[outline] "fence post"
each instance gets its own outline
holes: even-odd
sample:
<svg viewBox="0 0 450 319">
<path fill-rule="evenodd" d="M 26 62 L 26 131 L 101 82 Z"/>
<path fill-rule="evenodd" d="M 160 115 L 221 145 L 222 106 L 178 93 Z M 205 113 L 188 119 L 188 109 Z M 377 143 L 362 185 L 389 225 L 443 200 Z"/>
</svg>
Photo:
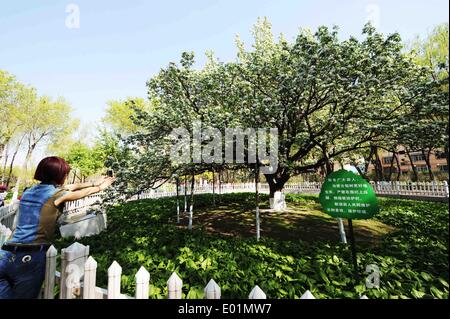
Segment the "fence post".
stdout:
<svg viewBox="0 0 450 319">
<path fill-rule="evenodd" d="M 446 198 L 449 198 L 449 189 L 448 182 L 446 181 L 443 182 L 444 186 L 444 193 Z"/>
<path fill-rule="evenodd" d="M 73 299 L 79 296 L 80 281 L 84 273 L 84 269 L 85 263 L 89 255 L 89 246 L 85 246 L 77 242 L 75 242 L 67 248 L 61 250 L 61 269 L 60 292 L 60 299 Z"/>
<path fill-rule="evenodd" d="M 312 293 L 308 290 L 299 298 L 302 299 L 316 299 Z"/>
<path fill-rule="evenodd" d="M 433 180 L 431 183 L 431 190 L 430 189 L 430 184 L 426 184 L 428 185 L 427 190 L 429 192 L 431 191 L 433 197 L 435 195 L 439 196 L 439 191 L 436 191 L 436 181 Z"/>
<path fill-rule="evenodd" d="M 267 298 L 266 295 L 258 285 L 256 285 L 252 290 L 249 295 L 249 299 L 265 299 Z"/>
<path fill-rule="evenodd" d="M 167 282 L 168 294 L 168 299 L 181 299 L 182 297 L 182 281 L 178 275 L 177 275 L 174 271 Z"/>
<path fill-rule="evenodd" d="M 46 253 L 46 266 L 45 277 L 44 290 L 44 294 L 43 298 L 46 299 L 54 299 L 55 276 L 56 268 L 56 260 L 57 252 L 56 248 L 52 245 L 53 246 L 50 246 Z"/>
<path fill-rule="evenodd" d="M 135 296 L 136 299 L 148 299 L 149 297 L 149 287 L 150 275 L 148 271 L 142 266 L 141 267 L 135 276 L 136 287 Z"/>
<path fill-rule="evenodd" d="M 121 277 L 122 269 L 120 265 L 115 261 L 114 261 L 108 269 L 108 299 L 120 299 L 121 297 L 120 288 L 121 290 Z"/>
<path fill-rule="evenodd" d="M 0 246 L 5 242 L 8 240 L 12 233 L 12 232 L 9 228 L 5 226 L 0 223 Z"/>
<path fill-rule="evenodd" d="M 84 271 L 83 297 L 83 299 L 95 299 L 96 297 L 96 275 L 97 263 L 91 255 L 87 260 L 85 264 Z"/>
<path fill-rule="evenodd" d="M 204 294 L 206 299 L 220 299 L 221 297 L 221 289 L 216 282 L 212 279 L 211 279 L 206 286 L 204 290 Z"/>
</svg>

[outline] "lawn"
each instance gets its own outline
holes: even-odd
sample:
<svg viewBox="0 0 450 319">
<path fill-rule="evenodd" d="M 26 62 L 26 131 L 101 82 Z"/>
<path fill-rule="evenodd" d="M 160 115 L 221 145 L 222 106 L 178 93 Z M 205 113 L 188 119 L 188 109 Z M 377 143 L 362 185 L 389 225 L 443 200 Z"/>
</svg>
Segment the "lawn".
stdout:
<svg viewBox="0 0 450 319">
<path fill-rule="evenodd" d="M 140 266 L 146 267 L 151 276 L 150 298 L 163 298 L 167 295 L 166 282 L 172 272 L 176 271 L 183 280 L 183 290 L 185 298 L 202 298 L 204 285 L 212 278 L 222 287 L 222 298 L 246 298 L 255 284 L 259 285 L 269 298 L 298 298 L 308 289 L 318 298 L 358 298 L 364 294 L 371 298 L 448 298 L 448 260 L 449 216 L 447 204 L 383 198 L 379 200 L 381 210 L 374 220 L 354 222 L 361 276 L 359 280 L 354 279 L 349 246 L 340 243 L 336 220 L 320 212 L 317 195 L 287 195 L 289 211 L 281 213 L 269 212 L 263 205 L 261 215 L 261 240 L 256 243 L 254 220 L 254 196 L 250 194 L 225 194 L 214 208 L 211 195 L 195 196 L 194 230 L 187 230 L 187 218 L 183 216 L 180 225 L 176 224 L 175 198 L 152 199 L 132 202 L 111 209 L 108 213 L 108 230 L 98 235 L 78 241 L 90 246 L 91 254 L 98 262 L 98 286 L 107 287 L 107 269 L 114 259 L 123 267 L 122 292 L 134 295 L 134 276 Z M 376 264 L 381 269 L 380 288 L 366 289 L 364 271 L 369 264 Z M 60 239 L 57 243 L 59 249 L 69 245 L 72 241 Z M 262 195 L 262 203 L 268 202 L 267 197 Z"/>
</svg>

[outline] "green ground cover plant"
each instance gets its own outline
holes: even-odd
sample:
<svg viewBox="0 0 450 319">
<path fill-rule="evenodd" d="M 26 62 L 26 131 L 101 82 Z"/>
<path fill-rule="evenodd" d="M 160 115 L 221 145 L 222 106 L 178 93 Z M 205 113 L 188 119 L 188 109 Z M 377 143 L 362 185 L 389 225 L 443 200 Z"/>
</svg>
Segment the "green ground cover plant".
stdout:
<svg viewBox="0 0 450 319">
<path fill-rule="evenodd" d="M 114 259 L 123 267 L 122 292 L 130 295 L 134 295 L 134 276 L 140 266 L 144 266 L 151 275 L 150 298 L 167 298 L 166 282 L 173 271 L 183 279 L 183 298 L 203 298 L 203 288 L 212 277 L 220 286 L 223 298 L 246 298 L 255 284 L 259 285 L 269 298 L 298 298 L 308 289 L 318 298 L 359 298 L 363 295 L 373 298 L 448 298 L 448 237 L 449 216 L 447 204 L 383 198 L 379 199 L 381 211 L 373 220 L 354 222 L 360 277 L 358 281 L 354 277 L 349 246 L 339 242 L 336 220 L 322 213 L 316 195 L 287 195 L 289 211 L 284 213 L 268 213 L 262 208 L 261 241 L 254 240 L 254 194 L 227 194 L 221 196 L 220 201 L 216 206 L 212 207 L 212 195 L 199 195 L 195 197 L 194 230 L 188 231 L 186 216 L 177 225 L 175 198 L 152 199 L 130 202 L 108 210 L 108 229 L 101 234 L 77 241 L 90 246 L 91 255 L 98 261 L 97 286 L 107 287 L 107 269 Z M 381 271 L 379 288 L 367 288 L 365 284 L 365 268 L 371 264 L 377 265 Z M 74 239 L 60 239 L 57 243 L 57 249 L 67 247 Z M 262 201 L 266 203 L 267 199 L 263 194 Z"/>
</svg>

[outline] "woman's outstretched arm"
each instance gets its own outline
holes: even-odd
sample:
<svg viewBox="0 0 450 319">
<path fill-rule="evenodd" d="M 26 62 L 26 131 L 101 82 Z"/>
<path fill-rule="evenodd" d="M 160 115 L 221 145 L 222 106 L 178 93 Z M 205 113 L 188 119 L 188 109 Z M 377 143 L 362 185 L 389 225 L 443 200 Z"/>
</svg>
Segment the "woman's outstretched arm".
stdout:
<svg viewBox="0 0 450 319">
<path fill-rule="evenodd" d="M 74 191 L 82 189 L 95 187 L 101 185 L 103 182 L 107 177 L 103 176 L 93 182 L 78 183 L 66 185 L 64 185 L 64 188 L 70 191 Z"/>
<path fill-rule="evenodd" d="M 108 187 L 114 182 L 115 178 L 113 177 L 108 177 L 103 179 L 103 181 L 99 186 L 89 187 L 74 191 L 71 191 L 57 199 L 54 203 L 57 207 L 58 206 L 64 202 L 77 200 L 83 198 L 92 194 L 97 193 L 102 191 Z"/>
</svg>

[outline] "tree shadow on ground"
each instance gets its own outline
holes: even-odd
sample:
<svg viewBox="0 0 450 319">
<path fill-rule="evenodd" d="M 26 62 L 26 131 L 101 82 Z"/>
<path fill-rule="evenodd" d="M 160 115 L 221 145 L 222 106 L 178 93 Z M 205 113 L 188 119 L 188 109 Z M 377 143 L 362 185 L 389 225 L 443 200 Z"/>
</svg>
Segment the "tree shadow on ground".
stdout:
<svg viewBox="0 0 450 319">
<path fill-rule="evenodd" d="M 260 216 L 261 237 L 279 240 L 299 240 L 307 242 L 320 241 L 340 242 L 339 228 L 337 220 L 321 212 L 318 203 L 311 202 L 309 203 L 289 203 L 287 210 L 280 212 L 272 211 L 265 206 L 261 207 Z M 247 238 L 256 236 L 255 211 L 250 207 L 241 203 L 229 203 L 225 204 L 218 204 L 213 208 L 201 207 L 193 213 L 193 227 L 211 234 L 219 234 L 227 236 Z M 385 235 L 396 229 L 375 220 L 359 220 L 354 222 L 354 229 L 355 241 L 360 244 L 372 246 L 380 244 Z M 187 228 L 188 222 L 188 214 L 181 214 L 179 228 Z M 344 222 L 347 238 L 349 233 L 347 221 Z"/>
</svg>

